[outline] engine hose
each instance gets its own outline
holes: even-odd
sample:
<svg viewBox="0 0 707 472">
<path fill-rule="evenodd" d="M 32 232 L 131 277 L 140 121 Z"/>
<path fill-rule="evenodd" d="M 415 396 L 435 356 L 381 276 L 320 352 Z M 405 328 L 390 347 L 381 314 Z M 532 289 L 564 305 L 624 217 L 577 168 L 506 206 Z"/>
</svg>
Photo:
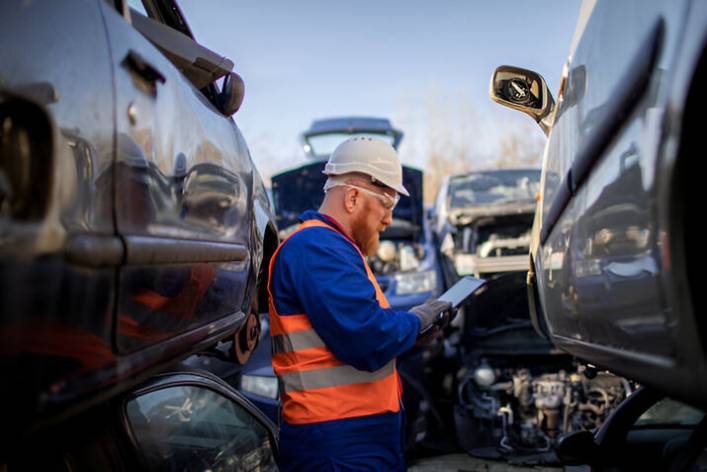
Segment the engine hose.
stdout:
<svg viewBox="0 0 707 472">
<path fill-rule="evenodd" d="M 509 432 L 509 415 L 510 417 L 510 422 L 512 425 L 512 410 L 508 407 L 502 407 L 498 409 L 497 415 L 501 416 L 502 424 L 502 429 L 503 435 L 499 443 L 499 448 L 500 448 L 508 452 L 514 451 L 514 449 L 510 443 Z"/>
<path fill-rule="evenodd" d="M 552 444 L 550 439 L 544 432 L 540 431 L 540 432 L 545 443 L 546 444 L 542 447 L 537 449 L 539 451 L 545 452 L 550 450 L 551 448 L 551 444 Z"/>
<path fill-rule="evenodd" d="M 487 412 L 492 412 L 496 410 L 496 403 L 494 398 L 483 395 L 477 395 L 469 385 L 472 377 L 466 377 L 460 384 L 458 388 L 458 402 L 465 410 L 470 411 L 481 410 Z"/>
<path fill-rule="evenodd" d="M 459 404 L 466 407 L 467 402 L 466 401 L 463 394 L 466 387 L 471 380 L 471 377 L 466 377 L 461 381 L 457 390 L 457 397 Z"/>
<path fill-rule="evenodd" d="M 563 423 L 562 429 L 563 433 L 565 433 L 569 432 L 569 423 L 570 413 L 572 409 L 572 408 L 576 407 L 576 402 L 566 402 L 564 406 Z"/>
</svg>

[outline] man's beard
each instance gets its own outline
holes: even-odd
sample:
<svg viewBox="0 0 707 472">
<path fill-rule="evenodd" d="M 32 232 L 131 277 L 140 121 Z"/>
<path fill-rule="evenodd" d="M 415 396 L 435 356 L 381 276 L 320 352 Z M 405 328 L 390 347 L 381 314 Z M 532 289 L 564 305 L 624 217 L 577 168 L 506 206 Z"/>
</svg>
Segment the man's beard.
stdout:
<svg viewBox="0 0 707 472">
<path fill-rule="evenodd" d="M 369 229 L 368 212 L 368 205 L 366 204 L 364 211 L 360 212 L 357 218 L 353 222 L 351 226 L 352 238 L 359 247 L 364 256 L 368 256 L 371 257 L 375 255 L 379 245 L 379 231 Z"/>
</svg>

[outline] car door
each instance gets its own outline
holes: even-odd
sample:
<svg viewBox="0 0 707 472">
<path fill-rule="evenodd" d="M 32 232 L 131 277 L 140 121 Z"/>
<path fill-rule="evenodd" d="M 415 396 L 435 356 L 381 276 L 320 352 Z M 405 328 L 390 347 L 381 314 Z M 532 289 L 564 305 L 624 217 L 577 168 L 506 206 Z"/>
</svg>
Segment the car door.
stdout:
<svg viewBox="0 0 707 472">
<path fill-rule="evenodd" d="M 0 440 L 21 436 L 34 417 L 85 387 L 74 381 L 88 370 L 101 368 L 113 362 L 109 322 L 115 286 L 115 271 L 121 259 L 121 246 L 115 235 L 111 188 L 113 157 L 113 104 L 111 68 L 105 31 L 98 2 L 90 0 L 30 2 L 0 1 L 0 190 L 0 369 L 4 375 L 0 387 L 0 401 L 8 407 Z"/>
<path fill-rule="evenodd" d="M 548 320 L 553 333 L 573 333 L 570 338 L 559 334 L 557 342 L 578 347 L 601 343 L 609 352 L 614 349 L 654 353 L 656 362 L 666 365 L 675 354 L 676 332 L 669 320 L 669 308 L 661 279 L 663 241 L 656 220 L 658 138 L 661 134 L 669 73 L 673 64 L 686 11 L 687 3 L 656 0 L 648 2 L 599 2 L 591 6 L 591 12 L 563 79 L 564 88 L 547 148 L 543 194 L 542 252 L 536 256 L 542 260 L 543 273 L 539 275 L 543 305 L 548 313 L 564 314 Z"/>
<path fill-rule="evenodd" d="M 220 112 L 216 105 L 219 97 L 213 82 L 232 68 L 232 62 L 195 43 L 177 5 L 169 0 L 130 2 L 131 8 L 122 2 L 103 4 L 111 49 L 115 80 L 116 111 L 115 222 L 126 248 L 125 264 L 119 273 L 119 292 L 116 309 L 116 347 L 122 355 L 194 329 L 200 329 L 211 334 L 230 329 L 243 318 L 242 306 L 249 276 L 253 168 L 244 140 L 232 119 Z"/>
<path fill-rule="evenodd" d="M 189 373 L 178 375 L 171 375 L 159 378 L 137 392 L 124 403 L 124 424 L 138 457 L 145 470 L 183 471 L 190 470 L 276 471 L 277 443 L 275 426 L 258 410 L 230 388 L 215 379 Z"/>
<path fill-rule="evenodd" d="M 248 401 L 218 378 L 202 371 L 182 366 L 151 378 L 122 395 L 107 400 L 78 415 L 67 416 L 29 435 L 24 435 L 10 448 L 4 448 L 0 456 L 0 470 L 8 472 L 31 471 L 113 472 L 136 471 L 275 471 L 278 452 L 276 427 Z"/>
</svg>

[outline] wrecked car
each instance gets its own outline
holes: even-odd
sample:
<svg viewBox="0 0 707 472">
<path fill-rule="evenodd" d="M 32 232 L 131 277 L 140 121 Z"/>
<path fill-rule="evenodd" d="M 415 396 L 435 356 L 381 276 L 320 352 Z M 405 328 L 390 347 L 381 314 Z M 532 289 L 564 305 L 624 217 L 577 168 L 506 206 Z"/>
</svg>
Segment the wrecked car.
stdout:
<svg viewBox="0 0 707 472">
<path fill-rule="evenodd" d="M 498 274 L 527 270 L 527 257 L 529 249 L 531 228 L 535 210 L 535 197 L 539 189 L 540 169 L 500 169 L 466 173 L 448 177 L 441 187 L 436 198 L 433 224 L 449 285 L 460 276 L 473 275 L 478 278 Z"/>
<path fill-rule="evenodd" d="M 403 182 L 411 197 L 402 197 L 393 212 L 392 223 L 381 235 L 381 241 L 377 254 L 369 259 L 369 264 L 393 309 L 406 310 L 440 294 L 443 288 L 443 280 L 423 206 L 423 172 L 403 164 Z M 403 136 L 402 132 L 394 128 L 387 119 L 350 117 L 316 120 L 302 136 L 303 149 L 312 162 L 272 176 L 272 194 L 278 228 L 282 239 L 299 225 L 298 217 L 305 210 L 319 208 L 324 196 L 323 189 L 327 177 L 322 172 L 330 153 L 343 141 L 354 135 L 376 136 L 386 140 L 397 148 Z M 242 393 L 275 418 L 279 407 L 277 380 L 272 370 L 269 350 L 261 346 L 257 349 L 253 359 L 244 369 L 240 384 Z M 424 413 L 420 409 L 420 403 L 426 395 L 420 392 L 421 387 L 416 379 L 417 373 L 411 373 L 411 369 L 422 369 L 422 360 L 420 356 L 401 363 L 400 374 L 406 384 L 404 391 L 408 398 L 415 397 L 406 404 L 412 440 L 424 434 Z M 262 343 L 269 345 L 269 339 L 263 338 Z"/>
<path fill-rule="evenodd" d="M 5 450 L 0 456 L 0 466 L 7 472 L 45 470 L 70 471 L 183 470 L 277 471 L 277 435 L 275 425 L 260 411 L 221 379 L 205 371 L 199 371 L 184 365 L 175 365 L 126 392 L 92 407 L 55 425 L 48 425 L 32 435 L 32 442 L 25 441 L 11 451 Z M 36 453 L 39 446 L 41 454 Z"/>
<path fill-rule="evenodd" d="M 563 464 L 590 466 L 592 470 L 704 470 L 707 422 L 704 414 L 707 403 L 707 333 L 701 310 L 697 271 L 701 246 L 697 243 L 701 178 L 695 167 L 694 153 L 701 148 L 701 119 L 707 74 L 707 5 L 697 0 L 641 2 L 584 1 L 568 59 L 564 66 L 557 98 L 553 97 L 540 73 L 513 66 L 498 66 L 489 85 L 492 100 L 530 115 L 548 136 L 541 177 L 541 196 L 532 232 L 527 289 L 532 322 L 539 333 L 559 349 L 601 369 L 608 370 L 644 385 L 617 407 L 611 417 L 596 431 L 579 431 L 559 439 L 557 452 Z"/>
<path fill-rule="evenodd" d="M 450 176 L 441 187 L 436 199 L 433 224 L 447 278 L 452 281 L 469 274 L 487 279 L 487 285 L 466 304 L 458 321 L 459 332 L 451 334 L 447 341 L 457 354 L 454 360 L 437 367 L 456 382 L 446 394 L 454 405 L 453 420 L 459 444 L 472 455 L 493 459 L 504 459 L 516 464 L 556 463 L 554 445 L 560 434 L 599 427 L 617 404 L 633 391 L 632 385 L 620 378 L 603 372 L 591 379 L 571 356 L 561 352 L 534 331 L 530 318 L 525 286 L 531 232 L 540 180 L 540 169 L 497 169 Z"/>
<path fill-rule="evenodd" d="M 263 270 L 277 243 L 274 217 L 261 179 L 233 117 L 243 100 L 243 83 L 230 61 L 197 43 L 178 5 L 173 0 L 113 1 L 74 0 L 63 2 L 4 1 L 0 5 L 0 299 L 0 400 L 6 407 L 0 439 L 3 460 L 19 443 L 35 445 L 31 439 L 51 427 L 54 434 L 70 437 L 72 419 L 109 400 L 127 394 L 176 361 L 215 344 L 222 339 L 232 339 L 231 360 L 244 363 L 257 344 Z"/>
</svg>

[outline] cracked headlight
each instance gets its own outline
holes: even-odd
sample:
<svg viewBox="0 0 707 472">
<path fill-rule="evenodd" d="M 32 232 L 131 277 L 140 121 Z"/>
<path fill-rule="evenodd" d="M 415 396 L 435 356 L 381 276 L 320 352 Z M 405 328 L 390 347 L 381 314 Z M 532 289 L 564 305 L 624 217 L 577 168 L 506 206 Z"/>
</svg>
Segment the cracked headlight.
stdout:
<svg viewBox="0 0 707 472">
<path fill-rule="evenodd" d="M 240 382 L 241 390 L 261 396 L 273 399 L 278 399 L 278 382 L 276 377 L 249 375 L 243 375 Z"/>
<path fill-rule="evenodd" d="M 437 287 L 437 276 L 434 270 L 427 271 L 399 274 L 394 275 L 396 282 L 395 294 L 399 295 L 412 294 L 431 291 Z"/>
</svg>

